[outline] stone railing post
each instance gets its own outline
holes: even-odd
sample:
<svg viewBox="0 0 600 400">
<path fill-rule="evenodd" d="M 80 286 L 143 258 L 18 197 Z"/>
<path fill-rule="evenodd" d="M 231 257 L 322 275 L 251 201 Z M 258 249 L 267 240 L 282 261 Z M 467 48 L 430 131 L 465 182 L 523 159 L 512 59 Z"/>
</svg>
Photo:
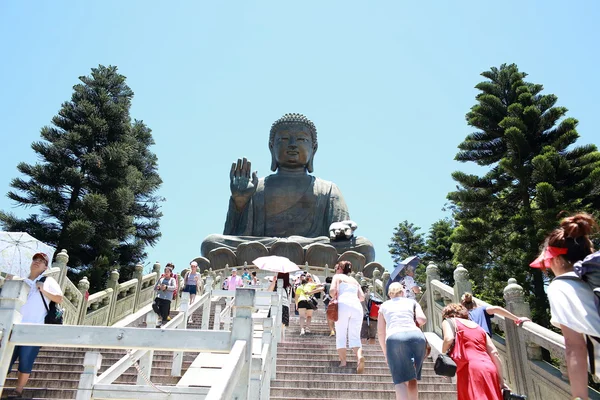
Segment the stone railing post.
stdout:
<svg viewBox="0 0 600 400">
<path fill-rule="evenodd" d="M 137 312 L 139 308 L 139 304 L 141 296 L 142 287 L 143 281 L 143 266 L 139 263 L 135 265 L 134 270 L 133 277 L 138 280 L 137 281 L 136 291 L 134 304 L 134 308 L 133 313 Z"/>
<path fill-rule="evenodd" d="M 434 302 L 435 302 L 433 286 L 432 287 L 431 283 L 434 279 L 439 281 L 440 277 L 439 273 L 439 269 L 431 260 L 426 268 L 426 289 L 425 293 L 426 299 L 427 304 L 426 311 L 427 322 L 424 329 L 427 332 L 437 332 L 439 327 L 441 331 L 441 326 L 436 328 L 436 320 L 434 316 Z"/>
<path fill-rule="evenodd" d="M 63 249 L 56 255 L 55 260 L 52 264 L 53 267 L 59 267 L 60 271 L 57 281 L 61 287 L 65 287 L 63 285 L 64 280 L 67 279 L 67 266 L 69 258 L 66 250 Z"/>
<path fill-rule="evenodd" d="M 246 359 L 239 375 L 238 382 L 233 392 L 233 398 L 239 400 L 247 400 L 249 397 L 250 374 L 252 358 L 253 328 L 252 314 L 255 306 L 255 290 L 247 288 L 239 288 L 236 290 L 235 307 L 235 316 L 233 322 L 231 334 L 231 347 L 238 340 L 242 340 L 246 342 L 245 355 Z"/>
<path fill-rule="evenodd" d="M 145 377 L 150 377 L 152 374 L 152 366 L 153 362 L 154 350 L 148 348 L 148 351 L 142 356 L 138 362 L 141 371 L 137 373 L 136 385 L 147 385 L 147 382 L 145 381 Z M 157 326 L 158 320 L 158 315 L 153 311 L 146 314 L 145 320 L 147 329 L 153 329 Z"/>
<path fill-rule="evenodd" d="M 160 278 L 161 274 L 161 265 L 158 261 L 153 265 L 152 272 L 156 274 L 157 278 L 157 283 Z"/>
<path fill-rule="evenodd" d="M 324 269 L 324 278 L 327 279 L 325 278 L 329 277 L 330 273 L 328 264 L 325 264 Z"/>
<path fill-rule="evenodd" d="M 80 376 L 79 384 L 76 396 L 76 400 L 88 400 L 92 399 L 93 386 L 96 382 L 99 370 L 100 370 L 102 362 L 102 355 L 98 352 L 89 351 L 85 353 L 83 364 L 84 370 Z"/>
<path fill-rule="evenodd" d="M 108 288 L 112 288 L 113 289 L 109 312 L 108 319 L 108 325 L 110 325 L 115 311 L 118 297 L 119 293 L 119 279 L 120 275 L 117 270 L 113 270 L 110 275 L 109 280 L 107 284 Z"/>
<path fill-rule="evenodd" d="M 30 289 L 28 285 L 19 280 L 5 280 L 0 297 L 0 382 L 5 382 L 13 352 L 15 346 L 9 343 L 9 342 L 14 323 L 20 323 L 22 318 L 20 311 L 22 306 L 27 299 Z M 0 385 L 0 396 L 1 398 L 4 385 Z"/>
<path fill-rule="evenodd" d="M 187 291 L 186 293 L 182 293 L 181 299 L 181 303 L 179 307 L 180 312 L 184 314 L 183 322 L 175 329 L 187 329 L 188 315 L 190 295 Z M 175 351 L 173 354 L 171 376 L 177 377 L 181 376 L 182 369 L 182 365 L 184 353 L 183 351 Z"/>
<path fill-rule="evenodd" d="M 458 264 L 453 274 L 455 282 L 454 287 L 454 303 L 460 303 L 462 295 L 466 292 L 472 293 L 472 285 L 469 280 L 469 276 L 468 269 L 464 268 L 462 264 Z"/>
<path fill-rule="evenodd" d="M 212 285 L 213 281 L 211 277 L 208 277 L 206 281 L 205 290 L 205 294 L 209 293 L 205 302 L 202 306 L 202 312 L 201 325 L 200 329 L 204 330 L 208 330 L 209 326 L 210 312 L 211 305 Z"/>
<path fill-rule="evenodd" d="M 82 295 L 82 300 L 78 311 L 79 313 L 77 320 L 77 324 L 81 326 L 84 322 L 87 313 L 88 303 L 88 291 L 90 287 L 90 284 L 87 277 L 83 277 L 79 282 L 77 286 L 79 290 Z"/>
<path fill-rule="evenodd" d="M 526 343 L 524 333 L 510 320 L 505 318 L 507 354 L 507 364 L 505 368 L 509 375 L 509 384 L 517 393 L 527 394 L 532 399 L 535 393 L 528 393 L 528 388 L 534 387 L 529 369 L 529 360 L 542 360 L 541 348 L 535 345 Z M 508 280 L 508 284 L 504 289 L 504 296 L 507 310 L 518 316 L 531 318 L 531 311 L 529 305 L 525 300 L 524 292 L 522 287 L 518 285 L 516 279 L 512 278 Z"/>
</svg>

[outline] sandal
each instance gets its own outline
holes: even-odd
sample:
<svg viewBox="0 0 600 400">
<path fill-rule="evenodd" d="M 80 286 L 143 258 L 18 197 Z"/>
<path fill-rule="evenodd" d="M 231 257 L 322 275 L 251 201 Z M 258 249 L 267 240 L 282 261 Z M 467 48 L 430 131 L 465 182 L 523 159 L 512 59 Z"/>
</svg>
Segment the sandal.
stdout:
<svg viewBox="0 0 600 400">
<path fill-rule="evenodd" d="M 358 359 L 357 371 L 357 374 L 361 374 L 364 372 L 365 364 L 365 360 L 364 356 Z"/>
</svg>

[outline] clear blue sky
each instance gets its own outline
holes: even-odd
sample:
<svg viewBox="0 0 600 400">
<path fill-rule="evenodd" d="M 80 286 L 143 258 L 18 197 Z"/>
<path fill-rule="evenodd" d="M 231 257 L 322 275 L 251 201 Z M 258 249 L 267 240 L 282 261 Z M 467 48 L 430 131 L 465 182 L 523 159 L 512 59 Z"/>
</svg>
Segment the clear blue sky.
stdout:
<svg viewBox="0 0 600 400">
<path fill-rule="evenodd" d="M 353 219 L 360 225 L 357 234 L 370 238 L 376 246 L 377 261 L 391 268 L 387 246 L 395 226 L 406 218 L 427 231 L 431 223 L 448 215 L 441 210 L 447 193 L 455 187 L 449 173 L 458 169 L 473 171 L 473 167 L 453 161 L 459 143 L 472 131 L 463 118 L 475 101 L 474 85 L 483 79 L 478 74 L 492 66 L 513 62 L 530 75 L 528 80 L 541 84 L 570 110 L 568 115 L 579 119 L 580 144 L 599 143 L 600 112 L 599 39 L 600 3 L 593 1 L 457 1 L 307 1 L 227 1 L 100 1 L 22 2 L 0 1 L 0 118 L 3 138 L 0 148 L 0 195 L 7 192 L 19 161 L 35 162 L 36 158 L 29 146 L 72 93 L 72 86 L 98 64 L 117 65 L 135 93 L 131 117 L 144 120 L 153 131 L 163 184 L 160 194 L 168 200 L 163 204 L 162 239 L 149 253 L 148 263 L 174 261 L 179 270 L 200 253 L 200 243 L 207 234 L 222 232 L 229 197 L 228 174 L 231 162 L 246 155 L 262 177 L 269 173 L 268 131 L 272 122 L 287 112 L 302 112 L 317 124 L 320 145 L 315 160 L 315 175 L 338 184 L 343 193 Z M 2 195 L 0 209 L 24 213 Z"/>
</svg>

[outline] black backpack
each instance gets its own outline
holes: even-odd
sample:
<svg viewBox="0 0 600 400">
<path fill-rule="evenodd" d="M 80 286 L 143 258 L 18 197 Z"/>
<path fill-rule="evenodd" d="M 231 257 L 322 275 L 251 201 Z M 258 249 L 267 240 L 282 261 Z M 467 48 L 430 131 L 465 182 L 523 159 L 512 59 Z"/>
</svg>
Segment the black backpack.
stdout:
<svg viewBox="0 0 600 400">
<path fill-rule="evenodd" d="M 49 306 L 40 290 L 40 295 L 47 311 L 47 315 L 46 315 L 44 323 L 47 324 L 58 324 L 62 325 L 63 321 L 64 309 L 58 304 L 51 300 Z M 39 280 L 39 282 L 45 282 L 46 278 L 44 277 Z"/>
</svg>

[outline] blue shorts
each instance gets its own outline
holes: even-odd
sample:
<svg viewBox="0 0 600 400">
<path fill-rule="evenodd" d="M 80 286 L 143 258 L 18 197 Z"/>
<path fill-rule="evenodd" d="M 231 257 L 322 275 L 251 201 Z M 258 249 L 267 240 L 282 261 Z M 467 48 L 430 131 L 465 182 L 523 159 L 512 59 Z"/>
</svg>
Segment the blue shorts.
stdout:
<svg viewBox="0 0 600 400">
<path fill-rule="evenodd" d="M 189 295 L 196 295 L 197 293 L 197 286 L 195 285 L 186 285 L 184 288 L 183 292 L 187 292 L 191 294 Z"/>
<path fill-rule="evenodd" d="M 41 346 L 15 346 L 15 347 L 11 361 L 9 372 L 12 370 L 13 365 L 18 358 L 19 361 L 18 372 L 30 374 L 32 370 L 34 362 L 37 356 Z"/>
<path fill-rule="evenodd" d="M 426 352 L 426 341 L 423 333 L 419 330 L 411 330 L 409 331 L 395 333 L 389 336 L 386 340 L 386 354 L 393 381 L 395 385 L 415 379 L 421 380 L 421 371 Z"/>
</svg>

